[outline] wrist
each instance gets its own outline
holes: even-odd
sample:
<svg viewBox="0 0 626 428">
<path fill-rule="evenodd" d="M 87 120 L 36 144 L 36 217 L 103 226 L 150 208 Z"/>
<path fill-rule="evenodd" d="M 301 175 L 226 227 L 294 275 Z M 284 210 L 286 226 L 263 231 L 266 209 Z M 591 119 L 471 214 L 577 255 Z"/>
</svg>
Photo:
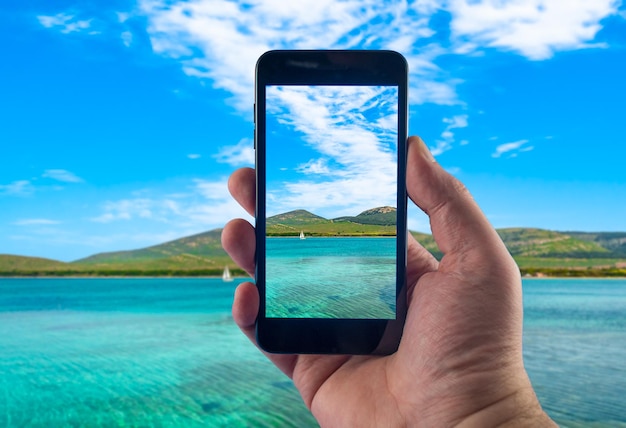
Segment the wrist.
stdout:
<svg viewBox="0 0 626 428">
<path fill-rule="evenodd" d="M 557 426 L 543 410 L 531 386 L 529 385 L 496 401 L 466 417 L 456 425 L 458 428 L 481 427 L 555 427 Z"/>
</svg>

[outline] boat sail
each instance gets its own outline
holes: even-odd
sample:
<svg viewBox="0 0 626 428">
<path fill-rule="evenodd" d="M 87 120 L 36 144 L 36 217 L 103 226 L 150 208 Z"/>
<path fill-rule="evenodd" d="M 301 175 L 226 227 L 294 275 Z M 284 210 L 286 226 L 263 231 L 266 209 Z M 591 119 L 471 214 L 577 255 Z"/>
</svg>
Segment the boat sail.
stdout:
<svg viewBox="0 0 626 428">
<path fill-rule="evenodd" d="M 228 266 L 225 266 L 223 273 L 222 278 L 224 282 L 229 282 L 233 281 L 233 279 L 232 277 L 229 269 Z"/>
<path fill-rule="evenodd" d="M 302 240 L 306 239 L 303 231 L 301 231 L 300 234 L 300 236 L 299 236 L 301 240 Z"/>
</svg>

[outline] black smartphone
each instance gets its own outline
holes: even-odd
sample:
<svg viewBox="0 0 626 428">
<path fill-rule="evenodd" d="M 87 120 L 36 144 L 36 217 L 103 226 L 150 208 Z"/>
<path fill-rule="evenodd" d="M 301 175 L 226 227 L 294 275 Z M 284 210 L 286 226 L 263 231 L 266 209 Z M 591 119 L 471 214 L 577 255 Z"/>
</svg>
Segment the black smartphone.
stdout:
<svg viewBox="0 0 626 428">
<path fill-rule="evenodd" d="M 396 351 L 401 337 L 406 313 L 406 161 L 408 69 L 406 61 L 400 54 L 391 51 L 318 50 L 314 51 L 270 51 L 260 57 L 256 66 L 255 137 L 257 193 L 256 198 L 256 283 L 261 297 L 255 337 L 260 347 L 270 353 L 389 354 Z"/>
</svg>

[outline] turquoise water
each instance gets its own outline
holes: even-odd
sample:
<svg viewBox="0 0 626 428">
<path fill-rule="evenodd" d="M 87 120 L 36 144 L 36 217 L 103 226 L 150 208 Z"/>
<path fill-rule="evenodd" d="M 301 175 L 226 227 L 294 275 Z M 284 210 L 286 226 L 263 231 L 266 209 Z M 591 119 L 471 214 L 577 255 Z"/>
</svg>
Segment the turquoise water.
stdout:
<svg viewBox="0 0 626 428">
<path fill-rule="evenodd" d="M 0 427 L 123 426 L 159 427 L 316 426 L 288 379 L 270 364 L 235 327 L 229 314 L 235 285 L 216 279 L 0 279 Z M 545 409 L 563 426 L 626 426 L 626 364 L 626 280 L 525 280 L 525 361 L 534 386 Z"/>
<path fill-rule="evenodd" d="M 545 410 L 563 426 L 574 427 L 604 426 L 609 427 L 626 427 L 626 280 L 579 279 L 551 280 L 524 280 L 525 329 L 524 334 L 524 354 L 526 366 L 538 396 Z"/>
<path fill-rule="evenodd" d="M 276 369 L 254 348 L 233 323 L 229 312 L 235 285 L 215 279 L 0 279 L 0 427 L 80 426 L 99 427 L 133 426 L 154 427 L 310 426 L 314 423 L 289 380 Z"/>
<path fill-rule="evenodd" d="M 396 238 L 354 238 L 344 237 L 342 238 L 309 238 L 302 240 L 295 238 L 267 238 L 266 243 L 266 294 L 266 316 L 273 318 L 332 318 L 355 319 L 395 319 L 396 261 Z"/>
</svg>

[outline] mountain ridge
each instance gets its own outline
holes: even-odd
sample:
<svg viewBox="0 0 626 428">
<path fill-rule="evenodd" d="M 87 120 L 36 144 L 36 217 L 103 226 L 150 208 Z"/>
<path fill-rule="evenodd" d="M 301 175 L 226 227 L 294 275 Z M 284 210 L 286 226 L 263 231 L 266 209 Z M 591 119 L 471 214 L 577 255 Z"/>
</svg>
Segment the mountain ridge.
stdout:
<svg viewBox="0 0 626 428">
<path fill-rule="evenodd" d="M 292 211 L 268 217 L 266 221 L 266 235 L 276 237 L 297 236 L 302 232 L 309 236 L 325 237 L 336 236 L 395 236 L 396 232 L 395 225 L 395 208 L 389 207 L 377 207 L 362 212 L 356 216 L 350 216 L 328 219 L 302 209 Z"/>
<path fill-rule="evenodd" d="M 230 258 L 221 246 L 221 228 L 208 231 L 140 249 L 99 253 L 71 262 L 66 262 L 36 257 L 0 254 L 0 276 L 48 276 L 71 275 L 168 276 L 219 276 L 226 265 L 234 275 L 246 275 Z M 524 273 L 534 275 L 543 273 L 562 276 L 600 273 L 606 276 L 626 276 L 626 232 L 562 232 L 543 229 L 518 227 L 496 229 L 508 249 Z M 307 236 L 395 236 L 395 227 L 385 223 L 396 214 L 393 207 L 379 207 L 364 211 L 356 216 L 327 219 L 304 210 L 296 210 L 270 217 L 267 221 L 267 236 L 296 236 L 305 229 Z M 413 237 L 438 258 L 443 257 L 431 234 L 410 231 Z M 371 218 L 376 221 L 367 223 Z"/>
</svg>

